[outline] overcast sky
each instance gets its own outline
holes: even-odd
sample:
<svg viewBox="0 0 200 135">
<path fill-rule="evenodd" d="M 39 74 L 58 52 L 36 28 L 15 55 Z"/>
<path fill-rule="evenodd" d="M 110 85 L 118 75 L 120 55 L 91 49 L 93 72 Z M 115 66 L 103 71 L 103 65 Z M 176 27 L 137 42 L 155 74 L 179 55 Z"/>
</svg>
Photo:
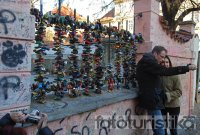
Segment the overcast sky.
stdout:
<svg viewBox="0 0 200 135">
<path fill-rule="evenodd" d="M 91 20 L 95 19 L 93 18 L 98 18 L 102 16 L 107 12 L 114 6 L 112 4 L 106 11 L 100 12 L 102 8 L 102 6 L 103 6 L 111 2 L 113 0 L 64 0 L 63 4 L 64 2 L 64 4 L 68 3 L 71 8 L 75 8 L 77 9 L 77 13 L 78 13 L 84 16 L 85 18 L 88 14 L 89 15 Z M 43 0 L 43 13 L 45 13 L 49 11 L 54 8 L 55 3 L 59 0 Z M 39 7 L 39 2 L 35 5 L 38 9 Z M 100 14 L 97 14 L 98 13 Z"/>
</svg>

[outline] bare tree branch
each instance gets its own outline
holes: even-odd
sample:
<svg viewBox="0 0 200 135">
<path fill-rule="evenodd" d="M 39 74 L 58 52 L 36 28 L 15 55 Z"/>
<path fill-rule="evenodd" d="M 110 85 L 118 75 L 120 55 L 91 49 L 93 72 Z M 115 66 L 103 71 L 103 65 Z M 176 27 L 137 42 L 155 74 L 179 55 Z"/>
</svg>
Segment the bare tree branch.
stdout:
<svg viewBox="0 0 200 135">
<path fill-rule="evenodd" d="M 200 7 L 196 7 L 198 8 L 193 8 L 187 9 L 181 14 L 175 22 L 175 26 L 178 26 L 179 23 L 182 22 L 184 17 L 190 13 L 194 11 L 199 11 L 200 9 Z"/>
<path fill-rule="evenodd" d="M 190 1 L 194 8 L 196 5 L 197 7 L 200 6 L 200 4 L 199 4 L 193 0 L 190 0 Z"/>
<path fill-rule="evenodd" d="M 104 6 L 102 6 L 101 10 L 93 14 L 94 15 L 98 14 L 102 12 L 108 8 L 114 1 L 112 0 L 111 2 Z"/>
<path fill-rule="evenodd" d="M 163 14 L 164 19 L 168 22 L 168 25 L 171 30 L 175 30 L 179 23 L 182 22 L 184 17 L 190 13 L 194 11 L 199 11 L 200 9 L 200 2 L 196 0 L 156 0 L 162 3 L 161 4 L 163 13 Z M 108 9 L 109 6 L 115 2 L 115 0 L 111 0 L 111 2 L 107 4 L 105 4 L 105 0 L 101 0 L 104 1 L 105 6 L 104 4 L 101 9 L 101 10 L 95 13 L 94 15 L 100 14 L 101 13 L 107 9 Z M 124 16 L 124 18 L 126 14 L 125 12 Z M 132 1 L 136 1 L 138 0 L 134 0 Z"/>
<path fill-rule="evenodd" d="M 31 7 L 34 7 L 34 4 L 40 0 L 31 0 Z"/>
<path fill-rule="evenodd" d="M 39 1 L 40 0 L 31 0 L 31 4 L 33 4 Z"/>
<path fill-rule="evenodd" d="M 182 22 L 184 17 L 190 13 L 194 11 L 199 11 L 200 9 L 200 3 L 195 0 L 160 0 L 162 8 L 163 14 L 164 19 L 167 21 L 168 21 L 168 25 L 171 30 L 175 30 L 179 23 Z"/>
</svg>

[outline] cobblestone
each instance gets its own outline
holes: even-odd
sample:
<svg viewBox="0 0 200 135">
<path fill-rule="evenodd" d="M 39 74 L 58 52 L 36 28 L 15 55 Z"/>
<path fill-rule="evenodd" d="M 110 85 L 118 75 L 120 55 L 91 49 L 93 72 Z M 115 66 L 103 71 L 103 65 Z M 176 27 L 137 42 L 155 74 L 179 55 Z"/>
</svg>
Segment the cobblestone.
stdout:
<svg viewBox="0 0 200 135">
<path fill-rule="evenodd" d="M 195 129 L 184 129 L 179 131 L 179 135 L 200 135 L 200 104 L 195 103 L 194 109 L 192 115 L 194 115 L 196 117 L 195 120 L 195 125 L 196 125 Z"/>
</svg>

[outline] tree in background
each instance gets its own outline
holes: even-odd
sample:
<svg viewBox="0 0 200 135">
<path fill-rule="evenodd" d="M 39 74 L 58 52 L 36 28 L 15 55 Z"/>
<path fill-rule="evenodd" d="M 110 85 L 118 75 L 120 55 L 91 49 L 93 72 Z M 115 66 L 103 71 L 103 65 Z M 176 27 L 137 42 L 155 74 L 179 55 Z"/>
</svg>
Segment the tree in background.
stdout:
<svg viewBox="0 0 200 135">
<path fill-rule="evenodd" d="M 184 21 L 183 19 L 189 14 L 194 12 L 196 11 L 200 11 L 200 0 L 156 0 L 159 1 L 161 3 L 162 11 L 164 19 L 167 21 L 168 25 L 170 30 L 176 30 L 177 26 Z M 104 0 L 101 12 L 105 10 L 115 2 L 121 2 L 126 0 Z M 138 0 L 132 0 L 133 2 L 132 6 L 133 4 L 134 6 L 134 1 L 140 1 Z"/>
<path fill-rule="evenodd" d="M 175 30 L 179 24 L 183 22 L 184 17 L 191 13 L 195 11 L 199 11 L 200 9 L 200 0 L 159 0 L 161 3 L 162 10 L 164 19 L 168 22 L 169 29 L 171 30 Z"/>
<path fill-rule="evenodd" d="M 33 8 L 36 2 L 40 1 L 38 0 L 31 0 L 31 7 Z"/>
</svg>

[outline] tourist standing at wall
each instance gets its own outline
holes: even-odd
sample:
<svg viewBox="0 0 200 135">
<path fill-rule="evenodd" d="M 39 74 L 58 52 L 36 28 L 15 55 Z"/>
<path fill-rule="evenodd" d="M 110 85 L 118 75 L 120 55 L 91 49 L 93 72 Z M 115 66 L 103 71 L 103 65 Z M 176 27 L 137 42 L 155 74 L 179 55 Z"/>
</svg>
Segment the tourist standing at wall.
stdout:
<svg viewBox="0 0 200 135">
<path fill-rule="evenodd" d="M 136 77 L 138 82 L 139 88 L 139 94 L 138 96 L 139 102 L 138 106 L 147 110 L 148 115 L 152 117 L 153 118 L 152 123 L 152 127 L 154 134 L 155 135 L 165 135 L 164 127 L 159 125 L 163 125 L 164 125 L 164 121 L 160 110 L 164 108 L 163 101 L 165 97 L 164 91 L 161 88 L 161 83 L 160 76 L 168 76 L 180 74 L 184 74 L 190 70 L 195 70 L 196 66 L 195 65 L 191 65 L 174 67 L 167 68 L 159 64 L 164 60 L 164 59 L 167 53 L 167 51 L 164 47 L 160 46 L 155 46 L 152 51 L 153 52 L 144 54 L 140 61 L 138 62 L 137 66 Z M 157 124 L 157 120 L 159 120 L 159 124 L 158 126 Z"/>
<path fill-rule="evenodd" d="M 162 109 L 162 113 L 164 120 L 165 118 L 165 123 L 169 126 L 170 132 L 171 135 L 178 135 L 177 130 L 177 125 L 178 119 L 180 112 L 180 101 L 179 97 L 181 97 L 182 93 L 182 89 L 180 81 L 179 76 L 175 75 L 176 76 L 163 76 L 161 77 L 163 89 L 164 89 L 166 96 L 165 105 L 164 103 L 165 109 Z M 170 59 L 167 55 L 162 65 L 163 65 L 167 68 L 173 67 Z M 170 118 L 170 125 L 168 125 L 168 118 L 169 120 Z M 165 129 L 165 134 L 167 135 L 167 129 Z M 167 114 L 169 114 L 169 118 L 167 117 Z"/>
</svg>

